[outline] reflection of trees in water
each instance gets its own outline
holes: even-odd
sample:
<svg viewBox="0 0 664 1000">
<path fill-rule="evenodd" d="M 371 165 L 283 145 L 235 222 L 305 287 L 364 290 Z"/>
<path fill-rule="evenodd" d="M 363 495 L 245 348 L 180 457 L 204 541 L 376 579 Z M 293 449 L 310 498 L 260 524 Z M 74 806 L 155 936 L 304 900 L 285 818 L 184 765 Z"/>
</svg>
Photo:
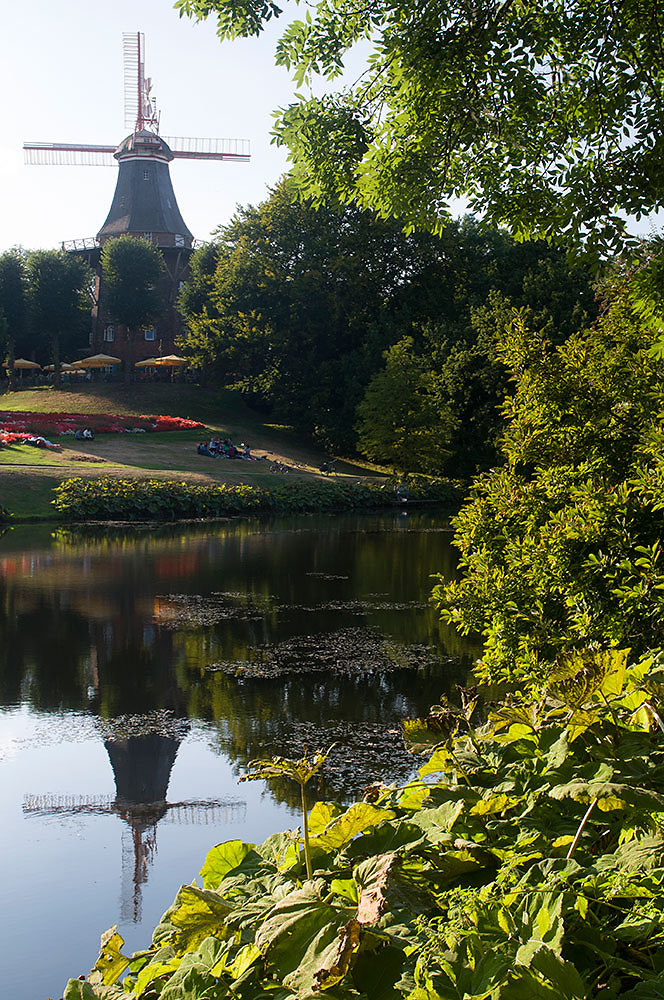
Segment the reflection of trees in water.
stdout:
<svg viewBox="0 0 664 1000">
<path fill-rule="evenodd" d="M 231 678 L 220 672 L 208 673 L 192 691 L 194 715 L 215 721 L 218 737 L 218 746 L 233 762 L 238 774 L 243 771 L 249 760 L 274 754 L 295 758 L 338 743 L 323 771 L 318 791 L 325 796 L 348 799 L 374 780 L 394 781 L 409 776 L 414 768 L 414 758 L 405 750 L 399 723 L 402 718 L 421 714 L 438 700 L 444 688 L 448 691 L 465 678 L 465 671 L 451 666 L 443 680 L 439 670 L 399 671 L 383 676 L 296 675 L 275 680 L 246 680 Z M 276 794 L 293 806 L 297 806 L 297 791 L 282 783 L 271 785 Z"/>
<path fill-rule="evenodd" d="M 80 709 L 85 703 L 85 694 L 88 686 L 87 665 L 89 648 L 88 623 L 67 607 L 65 602 L 53 601 L 50 596 L 36 591 L 27 601 L 24 596 L 18 602 L 15 589 L 0 578 L 0 700 L 2 704 L 15 704 L 25 700 L 38 709 Z"/>
<path fill-rule="evenodd" d="M 58 530 L 54 549 L 13 554 L 0 581 L 0 695 L 6 704 L 27 701 L 39 709 L 85 708 L 104 718 L 168 708 L 177 714 L 215 721 L 219 747 L 240 770 L 252 758 L 273 753 L 295 756 L 340 742 L 326 773 L 326 793 L 345 797 L 376 778 L 392 780 L 411 768 L 411 758 L 404 756 L 397 722 L 404 716 L 422 714 L 466 669 L 458 665 L 341 676 L 334 670 L 321 674 L 304 673 L 251 682 L 204 669 L 215 661 L 269 661 L 273 650 L 320 634 L 331 642 L 343 629 L 385 634 L 396 648 L 412 644 L 468 651 L 467 643 L 443 630 L 434 611 L 425 606 L 430 588 L 429 571 L 453 576 L 455 557 L 443 532 L 428 530 L 439 525 L 438 513 L 394 518 L 367 515 L 272 522 L 231 522 L 193 527 L 161 526 L 157 529 Z M 179 618 L 165 601 L 171 593 L 181 596 Z M 198 601 L 201 614 L 196 622 L 190 611 Z M 205 622 L 213 610 L 218 619 Z"/>
</svg>

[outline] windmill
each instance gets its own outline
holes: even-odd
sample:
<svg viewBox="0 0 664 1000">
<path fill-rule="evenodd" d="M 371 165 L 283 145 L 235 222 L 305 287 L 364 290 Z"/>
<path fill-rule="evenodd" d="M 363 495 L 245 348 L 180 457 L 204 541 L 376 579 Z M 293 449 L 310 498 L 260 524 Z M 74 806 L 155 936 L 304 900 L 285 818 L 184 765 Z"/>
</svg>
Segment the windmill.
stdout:
<svg viewBox="0 0 664 1000">
<path fill-rule="evenodd" d="M 160 136 L 160 116 L 152 90 L 152 80 L 145 75 L 145 40 L 141 32 L 123 34 L 125 128 L 132 130 L 118 146 L 33 142 L 24 143 L 25 163 L 32 165 L 119 165 L 115 192 L 107 218 L 95 237 L 63 242 L 63 249 L 84 256 L 96 273 L 91 344 L 93 351 L 102 350 L 115 340 L 115 329 L 105 316 L 100 268 L 100 249 L 107 240 L 124 234 L 147 239 L 159 248 L 166 263 L 168 312 L 145 337 L 144 351 L 138 350 L 136 360 L 156 354 L 154 341 L 159 341 L 160 353 L 173 353 L 175 336 L 182 332 L 180 318 L 175 307 L 180 288 L 187 275 L 189 258 L 195 246 L 194 238 L 181 216 L 170 177 L 169 163 L 178 158 L 243 163 L 250 160 L 248 139 L 174 138 Z"/>
</svg>

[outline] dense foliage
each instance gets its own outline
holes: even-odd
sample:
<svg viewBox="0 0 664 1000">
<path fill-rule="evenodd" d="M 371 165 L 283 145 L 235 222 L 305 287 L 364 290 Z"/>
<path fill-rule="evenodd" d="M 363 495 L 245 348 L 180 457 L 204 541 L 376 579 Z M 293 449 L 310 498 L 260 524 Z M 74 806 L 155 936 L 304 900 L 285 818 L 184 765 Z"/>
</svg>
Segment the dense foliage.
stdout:
<svg viewBox="0 0 664 1000">
<path fill-rule="evenodd" d="M 497 231 L 484 232 L 470 219 L 450 225 L 441 238 L 425 234 L 405 235 L 400 227 L 352 207 L 336 210 L 293 203 L 289 186 L 284 182 L 259 206 L 241 210 L 231 224 L 217 232 L 218 242 L 192 256 L 191 277 L 180 300 L 189 328 L 181 349 L 225 384 L 239 387 L 253 400 L 317 436 L 327 447 L 348 452 L 356 446 L 357 404 L 372 410 L 368 420 L 376 439 L 360 427 L 360 447 L 372 460 L 387 461 L 403 470 L 438 473 L 446 453 L 451 474 L 473 471 L 495 460 L 495 441 L 501 426 L 499 406 L 507 390 L 507 377 L 496 357 L 495 338 L 514 307 L 526 307 L 557 342 L 595 310 L 588 272 L 568 265 L 560 254 L 545 244 L 518 245 Z"/>
<path fill-rule="evenodd" d="M 429 756 L 417 779 L 400 788 L 372 785 L 364 799 L 345 808 L 334 802 L 316 802 L 301 831 L 274 834 L 260 846 L 232 840 L 211 849 L 201 872 L 204 886 L 184 885 L 155 930 L 150 948 L 126 958 L 115 927 L 104 935 L 99 959 L 87 982 L 70 979 L 64 1000 L 119 1000 L 130 995 L 151 1000 L 210 1000 L 231 996 L 246 1000 L 268 997 L 303 1000 L 323 992 L 335 1000 L 382 1000 L 397 997 L 419 1000 L 575 1000 L 623 997 L 633 1000 L 657 1000 L 664 995 L 662 936 L 664 931 L 663 794 L 664 756 L 660 717 L 664 670 L 650 659 L 630 666 L 625 650 L 570 659 L 535 701 L 501 705 L 484 724 L 475 724 L 476 700 L 466 695 L 462 711 L 440 704 L 426 720 L 406 721 L 406 738 Z M 250 765 L 250 776 L 292 776 L 302 787 L 323 759 L 261 762 Z"/>
<path fill-rule="evenodd" d="M 101 266 L 105 308 L 109 318 L 124 326 L 127 340 L 127 351 L 125 367 L 125 381 L 131 381 L 133 365 L 133 342 L 141 329 L 151 325 L 166 308 L 163 280 L 165 273 L 165 266 L 163 258 L 157 247 L 147 240 L 129 236 L 121 236 L 106 241 L 101 252 Z"/>
<path fill-rule="evenodd" d="M 379 0 L 360 6 L 343 0 L 317 0 L 300 20 L 292 19 L 294 4 L 288 5 L 289 22 L 276 48 L 277 62 L 291 69 L 298 84 L 340 74 L 347 53 L 359 42 L 371 49 L 365 72 L 356 72 L 354 84 L 316 98 L 305 92 L 278 116 L 277 139 L 289 147 L 294 177 L 306 196 L 360 204 L 422 228 L 439 226 L 449 220 L 451 200 L 465 196 L 490 224 L 505 223 L 516 237 L 544 236 L 605 250 L 619 245 L 627 213 L 646 213 L 661 206 L 664 92 L 663 19 L 661 4 L 634 0 L 600 3 L 595 0 L 455 0 L 423 4 L 418 0 Z M 176 0 L 180 12 L 199 19 L 216 16 L 220 38 L 227 39 L 259 33 L 282 8 L 266 0 Z"/>
<path fill-rule="evenodd" d="M 604 312 L 596 324 L 554 348 L 517 318 L 500 349 L 515 378 L 516 392 L 505 406 L 509 422 L 504 441 L 505 465 L 478 480 L 456 523 L 463 573 L 461 581 L 436 589 L 446 618 L 464 631 L 481 632 L 487 641 L 481 669 L 494 679 L 545 672 L 562 650 L 628 645 L 636 654 L 661 645 L 661 625 L 664 615 L 664 575 L 661 542 L 664 525 L 662 500 L 664 380 L 654 333 L 635 310 L 629 293 L 630 277 L 616 275 L 605 290 Z"/>
<path fill-rule="evenodd" d="M 50 251 L 38 250 L 28 254 L 26 263 L 28 299 L 31 335 L 36 348 L 48 353 L 55 367 L 55 384 L 60 385 L 60 367 L 61 353 L 84 345 L 89 324 L 89 300 L 86 293 L 91 280 L 91 272 L 83 260 L 63 251 Z"/>
<path fill-rule="evenodd" d="M 299 481 L 266 486 L 242 484 L 193 484 L 182 481 L 119 479 L 112 477 L 67 479 L 56 488 L 54 504 L 59 514 L 71 520 L 164 520 L 182 518 L 221 517 L 239 513 L 304 513 L 322 510 L 349 510 L 393 505 L 397 500 L 394 485 L 365 482 L 322 481 Z M 438 482 L 412 482 L 409 499 L 438 503 L 458 504 L 462 494 L 459 485 L 442 479 Z"/>
<path fill-rule="evenodd" d="M 28 325 L 28 310 L 26 260 L 25 252 L 17 247 L 0 254 L 0 352 L 6 353 L 8 375 L 12 385 L 14 378 L 14 359 L 29 350 L 29 345 L 27 337 Z"/>
</svg>

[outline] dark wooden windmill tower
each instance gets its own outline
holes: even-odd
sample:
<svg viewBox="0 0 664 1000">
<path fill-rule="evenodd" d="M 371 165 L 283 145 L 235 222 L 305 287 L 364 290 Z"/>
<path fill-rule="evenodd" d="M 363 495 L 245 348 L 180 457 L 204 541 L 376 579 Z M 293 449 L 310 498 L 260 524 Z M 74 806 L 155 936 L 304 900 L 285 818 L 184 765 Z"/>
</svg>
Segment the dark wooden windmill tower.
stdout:
<svg viewBox="0 0 664 1000">
<path fill-rule="evenodd" d="M 179 290 L 188 273 L 188 262 L 196 243 L 180 212 L 170 178 L 169 163 L 178 158 L 246 162 L 250 159 L 248 140 L 186 138 L 164 138 L 159 133 L 160 119 L 152 93 L 151 79 L 145 76 L 145 47 L 143 33 L 123 34 L 124 52 L 125 126 L 133 130 L 118 146 L 82 145 L 59 143 L 24 143 L 26 164 L 113 165 L 116 160 L 119 168 L 115 192 L 107 218 L 95 237 L 63 243 L 64 250 L 84 256 L 96 273 L 91 340 L 92 352 L 123 353 L 123 341 L 104 308 L 104 292 L 100 266 L 100 249 L 107 240 L 124 234 L 147 239 L 160 249 L 166 266 L 168 308 L 152 329 L 144 331 L 144 340 L 134 346 L 134 360 L 173 353 L 175 337 L 183 332 L 176 306 Z"/>
</svg>

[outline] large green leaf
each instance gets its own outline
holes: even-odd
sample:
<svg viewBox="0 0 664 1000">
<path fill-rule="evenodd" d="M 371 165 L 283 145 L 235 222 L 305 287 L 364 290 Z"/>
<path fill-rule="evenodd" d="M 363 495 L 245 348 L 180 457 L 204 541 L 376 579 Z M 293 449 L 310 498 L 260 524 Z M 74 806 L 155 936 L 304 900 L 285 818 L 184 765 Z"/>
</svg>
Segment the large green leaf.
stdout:
<svg viewBox="0 0 664 1000">
<path fill-rule="evenodd" d="M 424 830 L 409 820 L 403 820 L 395 819 L 381 824 L 360 835 L 344 849 L 344 853 L 349 859 L 353 859 L 400 849 L 404 851 L 415 850 L 424 838 Z"/>
<path fill-rule="evenodd" d="M 664 973 L 660 973 L 660 975 L 655 978 L 645 980 L 630 990 L 621 994 L 621 1000 L 664 1000 Z M 66 996 L 64 1000 L 69 1000 Z"/>
<path fill-rule="evenodd" d="M 206 889 L 216 889 L 223 878 L 231 871 L 240 865 L 243 860 L 253 851 L 255 852 L 255 845 L 245 843 L 239 840 L 233 840 L 216 845 L 208 853 L 200 873 Z"/>
<path fill-rule="evenodd" d="M 201 942 L 196 950 L 185 955 L 179 967 L 168 981 L 160 995 L 161 1000 L 216 1000 L 229 994 L 229 988 L 213 971 L 223 958 L 226 946 L 215 938 L 211 937 Z"/>
<path fill-rule="evenodd" d="M 298 837 L 294 832 L 288 831 L 273 834 L 257 847 L 258 853 L 268 862 L 275 865 L 279 870 L 287 871 L 300 861 L 300 853 L 298 847 Z"/>
<path fill-rule="evenodd" d="M 571 798 L 582 803 L 588 803 L 594 799 L 598 799 L 597 807 L 603 811 L 622 810 L 628 807 L 659 812 L 664 811 L 664 795 L 650 789 L 629 784 L 606 781 L 573 781 L 550 788 L 549 795 L 555 799 Z"/>
<path fill-rule="evenodd" d="M 148 985 L 156 979 L 172 975 L 178 968 L 182 961 L 182 956 L 164 961 L 155 961 L 150 963 L 142 969 L 137 977 L 133 991 L 136 995 L 140 996 Z"/>
<path fill-rule="evenodd" d="M 339 940 L 349 920 L 349 911 L 331 905 L 321 899 L 311 886 L 308 885 L 291 893 L 275 906 L 268 915 L 256 934 L 255 942 L 265 957 L 268 964 L 278 975 L 284 985 L 301 996 L 306 996 L 312 991 L 320 973 L 333 967 L 338 959 Z"/>
<path fill-rule="evenodd" d="M 63 996 L 63 1000 L 126 1000 L 127 994 L 122 988 L 116 985 L 107 986 L 101 985 L 92 985 L 86 981 L 78 979 L 70 979 L 65 988 Z"/>
<path fill-rule="evenodd" d="M 320 801 L 315 803 L 310 812 L 308 818 L 309 835 L 313 837 L 321 835 L 327 826 L 344 812 L 344 808 L 337 803 L 324 801 Z"/>
<path fill-rule="evenodd" d="M 346 811 L 332 819 L 318 836 L 311 837 L 309 845 L 313 848 L 319 848 L 325 851 L 342 848 L 361 832 L 376 826 L 386 820 L 393 819 L 396 814 L 391 810 L 381 808 L 365 802 L 355 802 Z"/>
<path fill-rule="evenodd" d="M 111 985 L 115 983 L 130 964 L 131 960 L 122 954 L 120 950 L 124 944 L 124 940 L 118 932 L 115 925 L 101 935 L 100 954 L 90 975 L 90 982 L 96 984 Z"/>
<path fill-rule="evenodd" d="M 440 834 L 449 832 L 458 818 L 464 810 L 465 804 L 463 800 L 457 800 L 444 803 L 435 808 L 421 810 L 411 816 L 411 822 L 421 828 L 434 843 L 439 838 Z"/>
<path fill-rule="evenodd" d="M 174 906 L 170 912 L 169 920 L 173 928 L 169 941 L 178 954 L 193 950 L 204 940 L 212 935 L 220 939 L 228 937 L 231 932 L 227 927 L 226 920 L 232 909 L 216 892 L 191 886 L 183 886 L 178 892 Z"/>
</svg>

